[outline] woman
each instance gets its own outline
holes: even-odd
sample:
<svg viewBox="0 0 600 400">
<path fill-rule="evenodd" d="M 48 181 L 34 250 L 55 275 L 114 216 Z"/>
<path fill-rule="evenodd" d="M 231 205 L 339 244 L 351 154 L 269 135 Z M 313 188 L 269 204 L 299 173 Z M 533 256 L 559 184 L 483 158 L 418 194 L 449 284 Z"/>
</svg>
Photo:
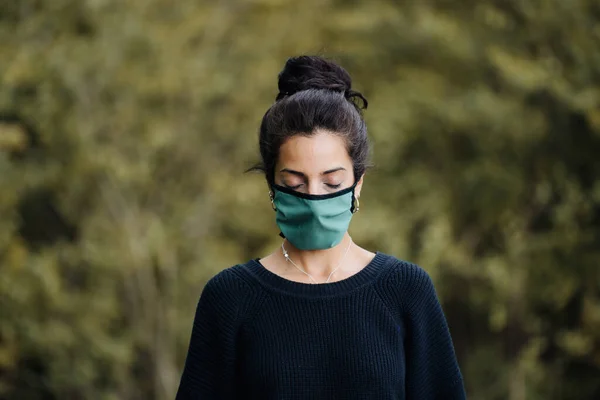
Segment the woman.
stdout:
<svg viewBox="0 0 600 400">
<path fill-rule="evenodd" d="M 419 267 L 379 252 L 373 253 L 354 244 L 347 231 L 353 213 L 357 212 L 369 151 L 366 126 L 361 113 L 368 103 L 361 94 L 351 89 L 351 78 L 343 68 L 323 58 L 303 56 L 289 59 L 279 77 L 279 93 L 274 104 L 263 117 L 260 129 L 261 170 L 265 173 L 272 205 L 283 240 L 281 246 L 268 256 L 226 269 L 209 280 L 202 293 L 197 309 L 188 354 L 176 399 L 371 399 L 448 400 L 465 398 L 463 383 L 447 324 L 430 277 Z"/>
</svg>

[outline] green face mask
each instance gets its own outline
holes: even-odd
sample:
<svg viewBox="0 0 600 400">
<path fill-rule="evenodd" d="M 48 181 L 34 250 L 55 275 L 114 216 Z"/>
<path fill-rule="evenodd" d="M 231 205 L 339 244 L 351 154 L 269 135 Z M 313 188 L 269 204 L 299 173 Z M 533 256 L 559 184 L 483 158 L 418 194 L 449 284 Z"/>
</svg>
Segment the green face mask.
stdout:
<svg viewBox="0 0 600 400">
<path fill-rule="evenodd" d="M 293 245 L 300 250 L 314 250 L 327 249 L 335 246 L 340 243 L 348 228 L 354 209 L 354 193 L 355 185 L 334 193 L 323 195 L 311 195 L 302 193 L 273 184 L 273 204 L 276 210 L 276 222 L 284 237 Z"/>
</svg>

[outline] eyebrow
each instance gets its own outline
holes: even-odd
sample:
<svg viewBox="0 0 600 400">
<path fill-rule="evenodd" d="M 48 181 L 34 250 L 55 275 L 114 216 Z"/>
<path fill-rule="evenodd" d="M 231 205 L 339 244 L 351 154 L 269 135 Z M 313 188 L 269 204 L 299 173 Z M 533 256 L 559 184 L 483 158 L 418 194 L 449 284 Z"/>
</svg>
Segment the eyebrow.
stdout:
<svg viewBox="0 0 600 400">
<path fill-rule="evenodd" d="M 307 176 L 301 172 L 284 168 L 279 171 L 282 172 L 289 173 L 298 176 L 303 177 Z M 331 174 L 338 171 L 343 170 L 345 171 L 346 169 L 342 167 L 338 167 L 322 172 L 321 175 L 326 175 Z"/>
</svg>

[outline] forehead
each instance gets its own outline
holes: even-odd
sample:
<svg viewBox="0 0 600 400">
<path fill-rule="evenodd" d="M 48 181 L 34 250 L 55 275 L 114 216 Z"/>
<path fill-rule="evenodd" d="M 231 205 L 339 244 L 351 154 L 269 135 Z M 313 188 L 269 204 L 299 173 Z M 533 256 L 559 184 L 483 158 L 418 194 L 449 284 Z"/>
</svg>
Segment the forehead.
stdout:
<svg viewBox="0 0 600 400">
<path fill-rule="evenodd" d="M 313 172 L 321 172 L 331 168 L 341 166 L 348 169 L 352 166 L 352 161 L 349 157 L 344 139 L 338 135 L 333 134 L 326 131 L 317 131 L 315 134 L 309 137 L 298 135 L 292 137 L 286 140 L 281 146 L 277 165 L 277 169 L 286 168 L 308 173 Z"/>
</svg>

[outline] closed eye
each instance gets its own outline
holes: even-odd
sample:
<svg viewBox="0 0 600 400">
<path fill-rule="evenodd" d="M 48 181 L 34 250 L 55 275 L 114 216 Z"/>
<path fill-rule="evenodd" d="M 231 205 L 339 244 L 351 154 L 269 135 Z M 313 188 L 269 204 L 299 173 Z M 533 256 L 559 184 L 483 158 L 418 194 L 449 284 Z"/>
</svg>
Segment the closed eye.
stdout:
<svg viewBox="0 0 600 400">
<path fill-rule="evenodd" d="M 332 184 L 326 183 L 325 185 L 330 188 L 333 189 L 337 189 L 341 187 L 341 183 L 339 184 Z M 293 186 L 287 185 L 285 185 L 285 187 L 292 190 L 296 190 L 300 188 L 304 184 L 300 184 L 298 185 Z"/>
<path fill-rule="evenodd" d="M 301 187 L 303 185 L 301 184 L 294 186 L 285 185 L 285 187 L 290 189 L 295 190 Z"/>
</svg>

